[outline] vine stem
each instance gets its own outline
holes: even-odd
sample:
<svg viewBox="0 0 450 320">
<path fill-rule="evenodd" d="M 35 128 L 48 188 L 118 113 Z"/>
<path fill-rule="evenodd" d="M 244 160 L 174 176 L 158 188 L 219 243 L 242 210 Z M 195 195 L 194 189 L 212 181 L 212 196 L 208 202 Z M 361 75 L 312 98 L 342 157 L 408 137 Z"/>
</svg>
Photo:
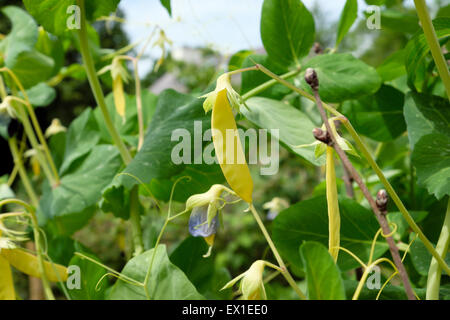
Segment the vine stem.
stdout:
<svg viewBox="0 0 450 320">
<path fill-rule="evenodd" d="M 279 265 L 281 274 L 283 275 L 289 284 L 294 290 L 297 294 L 302 300 L 306 300 L 307 298 L 298 286 L 295 281 L 290 274 L 271 238 L 260 217 L 253 204 L 250 204 L 250 209 L 258 225 L 261 230 Z"/>
<path fill-rule="evenodd" d="M 6 200 L 0 201 L 0 208 L 7 204 L 16 204 L 24 207 L 29 214 L 31 218 L 34 237 L 37 255 L 38 257 L 38 266 L 41 279 L 46 297 L 49 300 L 56 300 L 51 289 L 46 273 L 44 262 L 44 257 L 41 245 L 39 226 L 34 207 L 21 200 L 15 199 L 8 199 Z"/>
<path fill-rule="evenodd" d="M 105 124 L 111 136 L 114 143 L 118 149 L 125 164 L 128 165 L 132 160 L 131 154 L 126 147 L 113 123 L 107 108 L 103 92 L 96 71 L 94 62 L 89 47 L 86 25 L 85 0 L 77 0 L 77 3 L 80 8 L 81 14 L 81 25 L 78 32 L 80 45 L 80 50 L 85 67 L 87 76 L 96 101 L 102 113 Z M 139 198 L 137 194 L 137 186 L 134 186 L 130 193 L 130 211 L 132 231 L 135 247 L 135 253 L 142 252 L 143 248 L 142 233 L 142 228 L 140 223 L 139 210 Z"/>
<path fill-rule="evenodd" d="M 414 221 L 398 195 L 381 170 L 369 151 L 369 150 L 353 127 L 350 122 L 346 117 L 331 106 L 323 102 L 323 107 L 332 114 L 336 116 L 338 120 L 342 122 L 347 130 L 353 138 L 360 151 L 361 151 L 371 167 L 375 172 L 391 198 L 394 202 L 408 224 L 415 233 L 417 233 L 429 252 L 430 252 L 437 261 L 442 269 L 450 276 L 450 268 L 437 252 L 432 244 Z M 316 98 L 305 91 L 296 87 L 278 76 L 260 64 L 257 64 L 258 69 L 273 79 L 308 99 L 316 103 Z"/>
<path fill-rule="evenodd" d="M 339 156 L 343 165 L 357 184 L 367 200 L 379 223 L 384 234 L 388 235 L 391 233 L 389 225 L 385 216 L 375 201 L 366 185 L 363 181 L 346 154 L 338 144 L 330 125 L 318 91 L 319 83 L 316 72 L 312 69 L 308 69 L 305 76 L 306 82 L 311 86 L 319 112 L 324 123 L 329 137 L 328 145 L 334 148 L 334 149 Z M 400 257 L 398 249 L 392 237 L 393 236 L 386 236 L 386 240 L 389 246 L 390 251 L 403 283 L 409 300 L 415 300 L 415 296 L 408 278 L 408 276 Z"/>
<path fill-rule="evenodd" d="M 450 101 L 450 75 L 446 61 L 442 53 L 440 45 L 427 8 L 426 4 L 424 0 L 414 0 L 415 6 L 417 10 L 418 17 L 419 17 L 426 40 L 429 46 L 434 60 L 440 76 L 445 86 L 448 97 Z"/>
<path fill-rule="evenodd" d="M 267 89 L 271 87 L 277 83 L 277 79 L 271 79 L 254 88 L 243 95 L 242 94 L 242 99 L 245 101 L 254 96 Z M 293 70 L 286 73 L 280 76 L 280 79 L 284 79 L 282 80 L 288 79 L 298 74 L 301 70 L 300 68 Z"/>
<path fill-rule="evenodd" d="M 29 179 L 23 164 L 21 156 L 17 146 L 16 138 L 13 138 L 9 139 L 9 144 L 13 159 L 19 173 L 21 180 L 30 199 L 33 206 L 37 207 L 39 205 L 39 201 L 37 196 L 35 192 Z"/>
<path fill-rule="evenodd" d="M 441 276 L 442 271 L 440 266 L 435 258 L 433 258 L 430 264 L 427 281 L 426 300 L 439 300 L 439 292 Z M 436 250 L 444 260 L 448 251 L 450 242 L 450 197 L 449 199 L 444 222 L 437 245 L 436 246 Z"/>
<path fill-rule="evenodd" d="M 117 147 L 125 164 L 129 164 L 131 162 L 132 158 L 128 150 L 120 137 L 120 136 L 113 123 L 107 108 L 101 85 L 96 73 L 95 66 L 89 47 L 86 24 L 85 1 L 83 0 L 77 0 L 77 3 L 81 10 L 81 23 L 80 28 L 78 31 L 80 46 L 80 50 L 85 67 L 87 76 L 96 101 L 102 113 L 105 123 L 114 143 Z"/>
</svg>

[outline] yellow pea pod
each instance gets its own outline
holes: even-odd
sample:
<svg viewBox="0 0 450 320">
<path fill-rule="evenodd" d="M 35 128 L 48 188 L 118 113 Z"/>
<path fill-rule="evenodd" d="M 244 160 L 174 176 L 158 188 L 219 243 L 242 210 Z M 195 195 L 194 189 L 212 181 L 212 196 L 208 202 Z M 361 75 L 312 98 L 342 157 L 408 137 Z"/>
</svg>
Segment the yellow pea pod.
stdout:
<svg viewBox="0 0 450 320">
<path fill-rule="evenodd" d="M 123 118 L 125 118 L 125 104 L 126 106 L 125 99 L 123 85 L 123 81 L 120 75 L 114 78 L 113 83 L 113 93 L 116 110 L 117 113 Z"/>
<path fill-rule="evenodd" d="M 0 257 L 0 276 L 1 274 L 0 281 L 0 300 L 15 300 L 16 298 L 12 274 L 9 262 L 1 256 Z"/>
<path fill-rule="evenodd" d="M 219 90 L 212 112 L 212 118 L 211 122 L 212 132 L 212 137 L 217 157 L 223 173 L 229 185 L 238 196 L 248 203 L 252 203 L 253 183 L 252 179 L 245 157 L 239 136 L 234 116 L 229 102 L 227 96 L 227 89 Z"/>
<path fill-rule="evenodd" d="M 39 266 L 38 259 L 35 255 L 29 253 L 24 250 L 19 248 L 13 249 L 2 249 L 0 252 L 0 256 L 7 260 L 13 267 L 22 272 L 33 277 L 40 278 Z M 57 264 L 53 264 L 44 260 L 44 269 L 48 280 L 53 282 L 64 281 L 67 279 L 67 270 L 64 266 Z"/>
<path fill-rule="evenodd" d="M 336 180 L 335 169 L 333 154 L 333 148 L 327 146 L 326 151 L 326 191 L 328 212 L 329 226 L 329 251 L 335 262 L 337 261 L 338 257 L 340 242 L 340 216 L 338 200 L 338 196 Z"/>
</svg>

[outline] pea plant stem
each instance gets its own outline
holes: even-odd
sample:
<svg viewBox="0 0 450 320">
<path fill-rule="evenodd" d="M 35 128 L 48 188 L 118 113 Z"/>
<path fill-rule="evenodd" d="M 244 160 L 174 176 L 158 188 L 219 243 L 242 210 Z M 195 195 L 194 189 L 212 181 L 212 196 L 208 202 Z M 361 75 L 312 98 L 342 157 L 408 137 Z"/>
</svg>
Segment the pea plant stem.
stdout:
<svg viewBox="0 0 450 320">
<path fill-rule="evenodd" d="M 250 204 L 250 209 L 256 221 L 264 236 L 276 259 L 281 270 L 281 273 L 285 278 L 289 284 L 294 290 L 297 294 L 302 300 L 306 300 L 306 297 L 290 274 L 271 238 L 260 217 L 253 204 Z"/>
<path fill-rule="evenodd" d="M 333 147 L 340 158 L 344 166 L 348 171 L 350 175 L 358 185 L 363 194 L 369 203 L 381 227 L 382 231 L 385 235 L 389 235 L 391 231 L 385 215 L 383 215 L 362 179 L 350 161 L 346 154 L 338 144 L 330 125 L 318 91 L 318 81 L 316 86 L 311 84 L 311 85 L 319 112 L 325 125 L 327 132 L 331 140 L 329 145 Z M 390 236 L 385 237 L 395 264 L 398 270 L 404 286 L 409 300 L 415 300 L 415 297 L 405 269 L 400 257 L 398 249 L 392 237 Z"/>
<path fill-rule="evenodd" d="M 81 24 L 78 33 L 80 45 L 80 50 L 85 67 L 87 76 L 96 101 L 102 113 L 105 123 L 110 134 L 122 157 L 124 163 L 127 164 L 131 163 L 132 158 L 129 152 L 121 138 L 113 123 L 107 108 L 101 85 L 96 73 L 95 66 L 89 47 L 86 24 L 85 7 L 85 0 L 77 0 L 77 3 L 81 10 Z"/>
<path fill-rule="evenodd" d="M 439 292 L 442 269 L 435 258 L 433 258 L 430 265 L 428 275 L 427 283 L 426 300 L 439 300 Z M 436 250 L 441 256 L 444 260 L 448 251 L 450 242 L 450 197 L 449 199 L 443 226 L 436 246 Z"/>
<path fill-rule="evenodd" d="M 415 233 L 417 233 L 429 252 L 430 252 L 437 261 L 442 269 L 450 276 L 450 268 L 437 252 L 432 244 L 417 225 L 411 216 L 398 195 L 381 170 L 369 151 L 369 150 L 353 127 L 348 119 L 331 106 L 323 102 L 323 107 L 332 114 L 338 117 L 338 120 L 342 122 L 347 130 L 353 138 L 358 148 L 363 154 L 369 164 L 375 172 L 391 198 L 394 202 L 408 224 Z M 308 93 L 296 87 L 278 76 L 263 66 L 264 65 L 257 64 L 258 69 L 266 74 L 278 82 L 284 85 L 292 90 L 314 102 L 316 102 L 316 98 Z"/>
<path fill-rule="evenodd" d="M 434 60 L 440 76 L 445 86 L 448 98 L 450 101 L 450 75 L 447 63 L 444 57 L 430 16 L 426 5 L 425 0 L 414 0 L 415 5 L 420 22 L 427 42 L 429 46 Z"/>
<path fill-rule="evenodd" d="M 274 85 L 278 82 L 276 79 L 271 79 L 254 88 L 243 95 L 242 94 L 242 99 L 245 101 L 254 96 L 265 90 L 266 90 Z M 288 79 L 296 75 L 300 72 L 300 68 L 293 70 L 286 73 L 280 76 L 280 79 Z"/>
<path fill-rule="evenodd" d="M 37 196 L 33 188 L 23 164 L 22 158 L 17 146 L 16 137 L 9 139 L 9 144 L 10 148 L 13 158 L 14 162 L 20 176 L 21 180 L 30 199 L 33 206 L 37 207 L 39 205 L 39 201 Z"/>
<path fill-rule="evenodd" d="M 40 164 L 43 169 L 44 173 L 52 186 L 56 186 L 56 181 L 49 167 L 45 157 L 42 153 L 41 146 L 38 141 L 36 137 L 32 126 L 29 120 L 26 112 L 22 106 L 18 105 L 15 109 L 24 127 L 25 132 L 32 147 L 36 151 L 36 156 Z"/>
<path fill-rule="evenodd" d="M 6 200 L 0 201 L 0 208 L 7 204 L 16 204 L 24 207 L 26 211 L 30 214 L 32 225 L 35 244 L 37 254 L 38 258 L 38 267 L 46 297 L 49 300 L 56 300 L 51 289 L 46 273 L 44 262 L 44 256 L 43 251 L 41 245 L 41 239 L 37 217 L 36 216 L 34 207 L 31 206 L 25 202 L 17 199 L 8 199 Z"/>
<path fill-rule="evenodd" d="M 139 200 L 138 187 L 134 186 L 130 192 L 130 221 L 132 226 L 133 234 L 132 234 L 134 249 L 134 254 L 135 256 L 140 254 L 144 251 L 144 247 L 142 237 L 142 232 L 140 219 L 139 204 Z"/>
<path fill-rule="evenodd" d="M 96 101 L 102 113 L 105 124 L 111 136 L 114 143 L 118 149 L 125 164 L 128 165 L 132 160 L 131 154 L 126 147 L 113 123 L 107 108 L 103 92 L 95 69 L 95 65 L 89 47 L 86 24 L 85 1 L 83 0 L 77 0 L 77 3 L 80 8 L 81 14 L 81 24 L 78 32 L 80 45 L 80 50 L 85 67 L 87 76 Z M 135 247 L 135 253 L 143 249 L 142 238 L 142 231 L 139 216 L 139 196 L 130 196 L 130 213 L 132 221 L 132 230 Z M 132 195 L 138 190 L 136 186 L 130 191 Z M 139 245 L 137 237 L 140 236 Z"/>
</svg>

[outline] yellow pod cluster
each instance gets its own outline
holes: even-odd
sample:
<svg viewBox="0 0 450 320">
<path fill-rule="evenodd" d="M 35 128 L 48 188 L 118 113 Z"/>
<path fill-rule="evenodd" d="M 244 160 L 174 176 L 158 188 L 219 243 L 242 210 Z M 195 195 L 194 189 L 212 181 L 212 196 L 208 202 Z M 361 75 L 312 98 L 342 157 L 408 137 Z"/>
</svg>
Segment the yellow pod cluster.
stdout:
<svg viewBox="0 0 450 320">
<path fill-rule="evenodd" d="M 229 102 L 227 96 L 227 90 L 223 89 L 217 93 L 217 97 L 215 101 L 212 113 L 211 125 L 212 129 L 212 137 L 217 157 L 223 173 L 232 190 L 241 198 L 248 203 L 252 203 L 253 183 L 251 175 L 248 166 L 246 162 L 244 153 L 239 136 L 234 116 Z"/>
</svg>

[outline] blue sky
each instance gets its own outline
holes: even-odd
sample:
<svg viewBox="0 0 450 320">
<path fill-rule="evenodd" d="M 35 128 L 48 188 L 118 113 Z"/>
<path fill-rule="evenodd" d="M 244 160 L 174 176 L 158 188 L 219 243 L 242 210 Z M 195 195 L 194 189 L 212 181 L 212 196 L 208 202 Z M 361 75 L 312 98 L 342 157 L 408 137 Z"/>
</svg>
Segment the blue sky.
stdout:
<svg viewBox="0 0 450 320">
<path fill-rule="evenodd" d="M 124 11 L 128 21 L 124 27 L 132 42 L 138 41 L 148 36 L 153 28 L 145 24 L 157 24 L 164 29 L 169 39 L 173 41 L 174 47 L 188 46 L 192 47 L 201 46 L 210 46 L 225 54 L 231 54 L 242 49 L 253 49 L 260 48 L 262 44 L 259 33 L 260 17 L 263 0 L 172 0 L 173 19 L 169 16 L 158 0 L 122 0 L 120 6 Z M 338 20 L 346 0 L 304 0 L 303 2 L 307 8 L 311 9 L 316 1 L 320 6 L 330 23 Z M 152 65 L 147 61 L 141 61 L 141 74 L 147 72 Z M 364 1 L 358 0 L 359 8 L 359 17 L 366 6 Z M 157 57 L 161 52 L 157 49 L 152 49 L 147 52 L 153 57 Z M 408 0 L 411 4 L 414 0 Z"/>
</svg>

